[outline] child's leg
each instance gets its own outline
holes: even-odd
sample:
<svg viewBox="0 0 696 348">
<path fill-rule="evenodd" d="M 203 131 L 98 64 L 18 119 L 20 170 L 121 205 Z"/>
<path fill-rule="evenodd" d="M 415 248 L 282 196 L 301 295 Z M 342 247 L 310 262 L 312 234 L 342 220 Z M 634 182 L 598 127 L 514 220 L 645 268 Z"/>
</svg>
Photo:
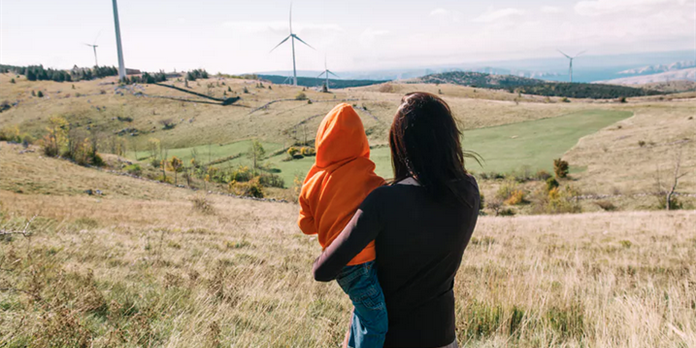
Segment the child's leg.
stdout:
<svg viewBox="0 0 696 348">
<path fill-rule="evenodd" d="M 345 267 L 338 276 L 337 281 L 344 291 L 349 295 L 354 307 L 348 346 L 355 348 L 370 348 L 383 346 L 388 326 L 388 320 L 384 296 L 378 280 L 374 261 L 363 264 Z"/>
</svg>

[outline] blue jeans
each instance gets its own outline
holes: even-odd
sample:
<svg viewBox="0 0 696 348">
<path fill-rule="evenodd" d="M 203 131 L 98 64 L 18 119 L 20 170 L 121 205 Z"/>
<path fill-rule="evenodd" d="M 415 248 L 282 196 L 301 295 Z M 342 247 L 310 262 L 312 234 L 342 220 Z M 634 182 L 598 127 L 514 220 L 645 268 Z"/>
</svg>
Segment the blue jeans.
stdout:
<svg viewBox="0 0 696 348">
<path fill-rule="evenodd" d="M 388 328 L 388 321 L 385 298 L 378 280 L 374 260 L 366 263 L 352 266 L 347 266 L 342 269 L 337 278 L 338 284 L 349 297 L 355 307 L 352 316 L 349 341 L 348 346 L 354 348 L 382 348 Z"/>
</svg>

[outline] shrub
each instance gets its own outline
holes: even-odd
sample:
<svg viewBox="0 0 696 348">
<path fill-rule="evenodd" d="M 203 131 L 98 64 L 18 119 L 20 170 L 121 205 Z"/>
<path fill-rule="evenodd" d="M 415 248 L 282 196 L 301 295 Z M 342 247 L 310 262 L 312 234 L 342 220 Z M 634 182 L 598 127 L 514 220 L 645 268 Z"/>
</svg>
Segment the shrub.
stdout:
<svg viewBox="0 0 696 348">
<path fill-rule="evenodd" d="M 203 197 L 195 197 L 191 199 L 192 205 L 193 210 L 194 210 L 206 215 L 210 215 L 214 214 L 215 210 L 213 204 L 207 198 Z"/>
<path fill-rule="evenodd" d="M 133 122 L 133 118 L 128 116 L 119 116 L 117 117 L 118 121 L 125 122 Z"/>
<path fill-rule="evenodd" d="M 621 97 L 619 101 L 621 103 L 625 103 L 627 102 L 626 97 Z"/>
<path fill-rule="evenodd" d="M 483 193 L 484 192 L 480 192 L 480 203 L 479 210 L 483 210 L 485 206 L 485 197 Z"/>
<path fill-rule="evenodd" d="M 269 187 L 284 188 L 284 181 L 280 176 L 273 174 L 263 174 L 258 177 L 258 179 L 260 184 L 265 187 Z"/>
<path fill-rule="evenodd" d="M 305 93 L 304 92 L 300 92 L 295 96 L 295 100 L 307 100 L 307 97 Z"/>
<path fill-rule="evenodd" d="M 569 103 L 570 101 L 567 97 L 563 97 L 561 101 L 565 103 Z"/>
<path fill-rule="evenodd" d="M 168 130 L 173 129 L 176 125 L 173 120 L 174 119 L 168 118 L 166 119 L 160 120 L 159 123 L 164 127 L 161 129 L 165 130 Z"/>
<path fill-rule="evenodd" d="M 678 210 L 683 208 L 683 203 L 679 202 L 676 196 L 672 196 L 670 201 L 669 204 L 669 210 Z M 662 194 L 658 196 L 658 201 L 657 208 L 661 210 L 667 209 L 666 208 L 666 204 L 667 198 L 665 194 Z"/>
<path fill-rule="evenodd" d="M 16 82 L 14 78 L 13 77 L 10 81 L 10 83 L 15 84 Z"/>
<path fill-rule="evenodd" d="M 548 191 L 548 199 L 545 204 L 544 211 L 546 213 L 552 214 L 573 213 L 577 213 L 581 212 L 581 208 L 576 199 L 577 191 L 570 186 L 566 186 L 563 188 L 558 187 Z"/>
<path fill-rule="evenodd" d="M 240 165 L 229 173 L 229 177 L 227 179 L 228 182 L 234 181 L 241 182 L 246 182 L 252 179 L 253 175 L 252 176 L 252 171 L 249 167 Z"/>
<path fill-rule="evenodd" d="M 302 150 L 295 148 L 297 147 L 289 147 L 287 151 L 287 153 L 290 157 L 291 158 L 295 158 L 293 157 L 301 151 Z"/>
<path fill-rule="evenodd" d="M 525 197 L 525 193 L 521 190 L 514 190 L 510 195 L 504 202 L 504 204 L 509 205 L 516 205 L 524 203 L 526 203 Z"/>
<path fill-rule="evenodd" d="M 568 174 L 569 170 L 569 166 L 568 162 L 563 160 L 559 158 L 553 161 L 554 172 L 557 178 L 566 178 Z"/>
<path fill-rule="evenodd" d="M 244 183 L 240 183 L 235 181 L 231 181 L 228 186 L 229 191 L 235 194 L 248 197 L 263 198 L 264 196 L 264 192 L 263 187 L 260 182 L 258 177 Z"/>
<path fill-rule="evenodd" d="M 616 210 L 616 206 L 612 203 L 609 201 L 603 200 L 605 201 L 599 201 L 594 203 L 603 210 L 606 211 L 614 211 Z"/>
<path fill-rule="evenodd" d="M 502 209 L 499 213 L 500 216 L 513 216 L 515 215 L 515 211 L 514 210 L 510 208 L 505 208 L 507 209 Z"/>
<path fill-rule="evenodd" d="M 38 93 L 36 95 L 37 97 L 42 98 L 44 95 L 42 91 L 38 91 Z"/>
<path fill-rule="evenodd" d="M 644 147 L 646 144 L 646 142 L 642 140 L 640 140 L 639 142 L 638 140 L 638 144 L 640 147 Z"/>
<path fill-rule="evenodd" d="M 551 177 L 549 177 L 546 181 L 546 191 L 547 193 L 554 189 L 559 187 L 559 183 L 558 182 L 555 178 Z"/>
<path fill-rule="evenodd" d="M 246 86 L 243 88 L 243 93 L 248 94 L 249 92 Z"/>
<path fill-rule="evenodd" d="M 139 175 L 137 176 L 141 175 L 142 171 L 141 167 L 139 164 L 135 163 L 136 164 L 132 164 L 125 167 L 126 172 L 130 173 L 128 174 Z"/>
<path fill-rule="evenodd" d="M 513 193 L 514 192 L 518 190 L 518 184 L 511 178 L 507 178 L 501 185 L 498 189 L 496 193 L 496 197 L 501 200 L 504 201 L 511 197 Z"/>
<path fill-rule="evenodd" d="M 311 147 L 303 147 L 300 149 L 300 153 L 304 156 L 315 156 L 316 154 L 315 149 Z"/>
<path fill-rule="evenodd" d="M 545 170 L 539 170 L 535 175 L 536 180 L 545 181 L 552 177 L 552 175 L 548 172 Z"/>
</svg>

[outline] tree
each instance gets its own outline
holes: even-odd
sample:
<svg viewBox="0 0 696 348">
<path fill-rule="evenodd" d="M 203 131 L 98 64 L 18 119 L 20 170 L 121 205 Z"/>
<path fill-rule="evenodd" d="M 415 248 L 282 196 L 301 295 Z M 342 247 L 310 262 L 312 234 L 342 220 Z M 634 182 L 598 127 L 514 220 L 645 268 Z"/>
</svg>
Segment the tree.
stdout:
<svg viewBox="0 0 696 348">
<path fill-rule="evenodd" d="M 676 191 L 678 185 L 679 179 L 685 176 L 689 171 L 681 171 L 682 151 L 682 147 L 680 146 L 675 153 L 673 158 L 674 168 L 670 178 L 671 183 L 666 183 L 666 187 L 661 183 L 659 167 L 656 174 L 656 179 L 657 193 L 658 197 L 663 196 L 660 200 L 664 199 L 664 206 L 666 210 L 679 209 L 679 205 L 673 197 Z"/>
<path fill-rule="evenodd" d="M 182 171 L 183 167 L 183 161 L 174 155 L 170 160 L 166 162 L 167 166 L 170 171 L 174 172 L 175 178 L 175 186 L 177 183 L 177 173 Z"/>
<path fill-rule="evenodd" d="M 553 161 L 554 172 L 557 178 L 566 178 L 569 172 L 569 166 L 568 162 L 563 160 L 559 158 Z"/>
<path fill-rule="evenodd" d="M 486 202 L 486 207 L 491 210 L 495 211 L 495 216 L 498 216 L 501 209 L 503 205 L 503 201 L 499 198 L 496 197 Z"/>
<path fill-rule="evenodd" d="M 258 140 L 254 139 L 251 144 L 248 152 L 247 157 L 252 160 L 252 164 L 253 176 L 256 176 L 257 174 L 258 165 L 265 155 L 265 151 L 262 145 Z"/>
<path fill-rule="evenodd" d="M 42 91 L 38 91 L 37 96 L 37 97 L 42 98 L 44 95 Z"/>
</svg>

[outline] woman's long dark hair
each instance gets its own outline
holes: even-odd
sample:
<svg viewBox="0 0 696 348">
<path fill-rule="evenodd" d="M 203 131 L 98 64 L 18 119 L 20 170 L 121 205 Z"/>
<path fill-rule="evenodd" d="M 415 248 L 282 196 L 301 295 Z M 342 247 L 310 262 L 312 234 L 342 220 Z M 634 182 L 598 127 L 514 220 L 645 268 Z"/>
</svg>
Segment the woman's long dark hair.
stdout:
<svg viewBox="0 0 696 348">
<path fill-rule="evenodd" d="M 404 95 L 391 127 L 389 138 L 395 183 L 408 177 L 412 176 L 434 197 L 439 200 L 453 198 L 462 203 L 466 203 L 461 184 L 468 174 L 464 164 L 464 157 L 476 158 L 473 154 L 465 153 L 462 149 L 460 139 L 462 135 L 447 103 L 436 95 L 423 92 L 415 92 Z"/>
</svg>

